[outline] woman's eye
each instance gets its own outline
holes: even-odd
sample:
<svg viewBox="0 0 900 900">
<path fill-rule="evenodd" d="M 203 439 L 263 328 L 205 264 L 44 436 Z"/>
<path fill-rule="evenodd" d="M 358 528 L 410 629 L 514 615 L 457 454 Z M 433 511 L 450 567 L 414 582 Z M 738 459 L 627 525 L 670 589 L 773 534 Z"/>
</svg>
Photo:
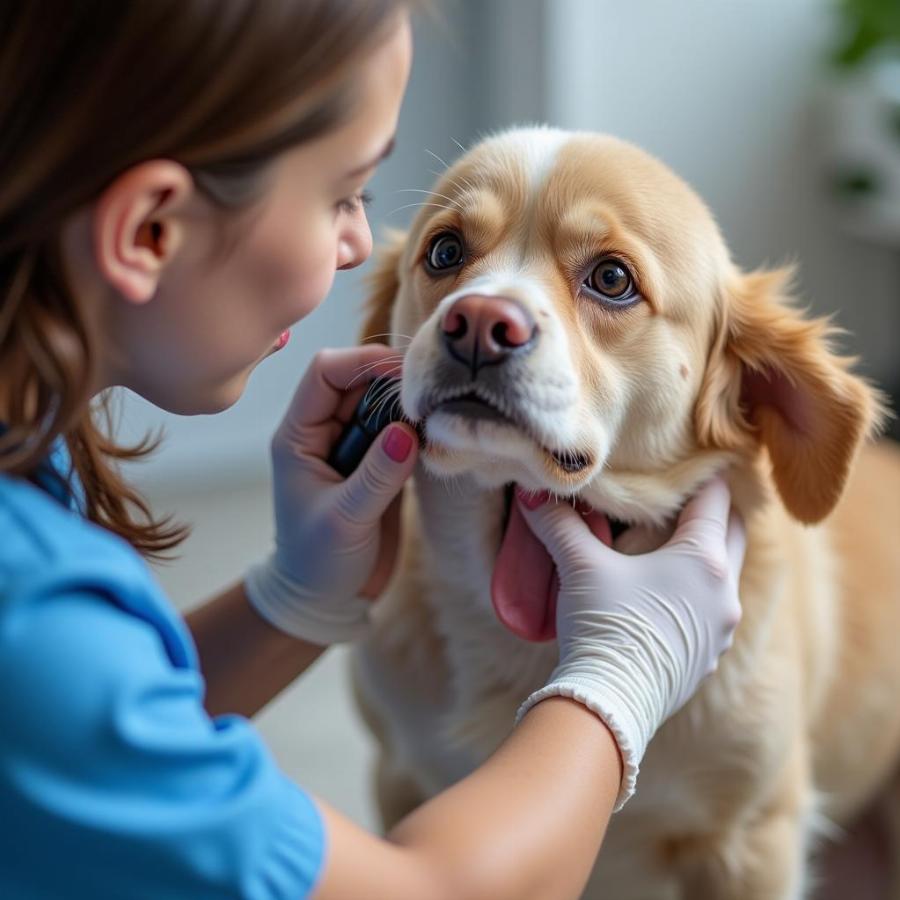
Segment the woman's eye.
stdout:
<svg viewBox="0 0 900 900">
<path fill-rule="evenodd" d="M 374 198 L 369 191 L 365 190 L 359 193 L 343 199 L 338 202 L 338 207 L 339 211 L 349 214 L 355 213 L 361 208 L 368 207 L 372 202 Z"/>
<path fill-rule="evenodd" d="M 433 272 L 445 271 L 459 266 L 463 263 L 464 251 L 462 239 L 454 232 L 441 232 L 430 242 L 425 257 L 426 267 Z"/>
<path fill-rule="evenodd" d="M 635 292 L 634 281 L 629 271 L 622 262 L 614 258 L 607 258 L 596 264 L 584 282 L 584 286 L 606 299 L 618 302 L 631 299 Z"/>
</svg>

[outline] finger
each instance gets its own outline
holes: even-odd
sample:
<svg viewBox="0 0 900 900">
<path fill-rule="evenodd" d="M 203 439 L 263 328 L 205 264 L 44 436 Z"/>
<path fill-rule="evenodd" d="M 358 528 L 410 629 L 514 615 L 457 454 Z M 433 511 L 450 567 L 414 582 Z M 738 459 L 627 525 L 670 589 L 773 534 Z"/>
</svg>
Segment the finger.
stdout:
<svg viewBox="0 0 900 900">
<path fill-rule="evenodd" d="M 321 350 L 316 354 L 294 393 L 285 418 L 295 427 L 317 426 L 333 418 L 345 400 L 347 391 L 366 383 L 379 375 L 390 375 L 400 377 L 402 370 L 402 352 L 378 343 L 349 348 Z"/>
<path fill-rule="evenodd" d="M 345 393 L 332 417 L 317 424 L 306 424 L 301 427 L 285 418 L 280 427 L 281 435 L 290 439 L 303 454 L 317 457 L 325 461 L 347 426 L 370 383 L 366 384 Z"/>
<path fill-rule="evenodd" d="M 581 497 L 576 497 L 569 501 L 578 513 L 587 519 L 595 511 L 592 505 Z"/>
<path fill-rule="evenodd" d="M 735 578 L 739 580 L 740 574 L 742 568 L 746 550 L 746 531 L 743 518 L 737 509 L 732 508 L 729 517 L 726 536 L 726 548 L 731 570 L 735 573 Z"/>
<path fill-rule="evenodd" d="M 372 599 L 377 598 L 386 587 L 393 573 L 397 558 L 400 541 L 402 498 L 402 491 L 390 504 L 381 521 L 381 533 L 379 539 L 378 557 L 374 568 L 366 583 L 360 592 L 361 596 Z"/>
<path fill-rule="evenodd" d="M 414 429 L 404 423 L 392 423 L 378 437 L 365 454 L 360 464 L 340 487 L 339 511 L 349 523 L 357 527 L 377 527 L 388 506 L 397 496 L 414 469 L 418 451 L 418 437 Z"/>
<path fill-rule="evenodd" d="M 702 487 L 687 503 L 679 516 L 676 530 L 668 544 L 691 538 L 706 542 L 720 540 L 724 546 L 727 523 L 730 509 L 730 491 L 724 480 L 720 476 L 716 476 Z"/>
<path fill-rule="evenodd" d="M 575 558 L 580 548 L 595 544 L 598 552 L 607 549 L 601 542 L 593 537 L 591 529 L 582 516 L 567 502 L 552 502 L 545 498 L 545 494 L 535 495 L 516 488 L 517 499 L 526 523 L 535 535 L 544 545 L 550 554 L 560 573 L 560 577 L 564 580 L 571 566 L 579 561 Z"/>
<path fill-rule="evenodd" d="M 603 513 L 588 507 L 587 512 L 577 508 L 592 534 L 608 547 L 612 547 L 613 542 L 612 537 L 612 529 L 608 517 Z"/>
</svg>

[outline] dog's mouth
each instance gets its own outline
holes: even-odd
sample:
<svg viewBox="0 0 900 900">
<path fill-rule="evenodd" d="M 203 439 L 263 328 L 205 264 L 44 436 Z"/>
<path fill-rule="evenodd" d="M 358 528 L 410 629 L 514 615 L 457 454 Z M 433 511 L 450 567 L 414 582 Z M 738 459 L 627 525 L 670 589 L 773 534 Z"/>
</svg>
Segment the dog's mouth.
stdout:
<svg viewBox="0 0 900 900">
<path fill-rule="evenodd" d="M 568 476 L 577 475 L 589 469 L 593 464 L 593 458 L 590 453 L 577 449 L 548 447 L 535 435 L 533 429 L 507 405 L 496 399 L 473 390 L 459 394 L 434 398 L 426 402 L 422 416 L 423 420 L 435 412 L 440 412 L 460 416 L 471 421 L 489 421 L 515 428 L 528 436 L 541 450 L 545 457 L 558 471 Z"/>
</svg>

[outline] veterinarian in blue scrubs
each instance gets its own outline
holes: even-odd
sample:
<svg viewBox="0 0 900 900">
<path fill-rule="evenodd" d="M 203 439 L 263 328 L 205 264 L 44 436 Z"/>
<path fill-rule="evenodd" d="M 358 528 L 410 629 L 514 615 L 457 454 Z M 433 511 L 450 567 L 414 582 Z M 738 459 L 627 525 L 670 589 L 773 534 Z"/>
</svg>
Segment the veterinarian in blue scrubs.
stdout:
<svg viewBox="0 0 900 900">
<path fill-rule="evenodd" d="M 323 302 L 337 269 L 354 268 L 372 251 L 362 189 L 390 147 L 410 64 L 409 6 L 400 0 L 156 0 L 152 3 L 46 0 L 6 5 L 0 15 L 0 71 L 6 73 L 0 121 L 0 547 L 0 896 L 14 898 L 352 898 L 577 897 L 614 808 L 628 800 L 647 741 L 662 721 L 688 699 L 728 645 L 740 614 L 736 586 L 744 540 L 723 483 L 716 480 L 687 504 L 671 542 L 643 558 L 622 557 L 593 537 L 591 522 L 566 504 L 520 495 L 526 519 L 554 556 L 561 582 L 558 606 L 559 664 L 545 688 L 524 701 L 511 736 L 483 767 L 403 820 L 385 839 L 367 833 L 284 776 L 248 719 L 334 643 L 365 634 L 368 608 L 392 572 L 397 546 L 395 500 L 417 461 L 417 436 L 403 423 L 388 427 L 346 481 L 323 461 L 368 378 L 399 366 L 394 351 L 379 345 L 319 352 L 302 379 L 272 444 L 277 546 L 245 579 L 181 620 L 144 562 L 177 545 L 183 533 L 154 515 L 117 471 L 116 460 L 141 454 L 118 446 L 96 422 L 108 387 L 125 385 L 161 408 L 183 414 L 215 413 L 235 403 L 255 366 L 286 343 L 289 328 Z"/>
</svg>

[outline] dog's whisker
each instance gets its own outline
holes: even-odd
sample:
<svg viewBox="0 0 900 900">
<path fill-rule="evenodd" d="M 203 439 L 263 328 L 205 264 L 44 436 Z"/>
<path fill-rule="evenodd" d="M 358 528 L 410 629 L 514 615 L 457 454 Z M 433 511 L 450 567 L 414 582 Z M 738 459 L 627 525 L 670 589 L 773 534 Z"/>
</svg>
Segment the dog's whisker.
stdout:
<svg viewBox="0 0 900 900">
<path fill-rule="evenodd" d="M 443 159 L 438 155 L 431 150 L 427 148 L 423 148 L 425 152 L 432 156 L 436 160 L 444 166 L 445 170 L 449 168 L 449 164 Z"/>
<path fill-rule="evenodd" d="M 383 391 L 373 408 L 373 411 L 377 412 L 390 404 L 392 408 L 399 404 L 399 399 L 400 393 L 398 385 L 395 390 L 392 385 L 391 388 Z"/>
<path fill-rule="evenodd" d="M 372 413 L 373 417 L 377 417 L 383 409 L 387 408 L 391 410 L 390 419 L 396 419 L 398 411 L 402 415 L 402 407 L 400 403 L 400 391 L 399 386 L 393 386 L 383 391 L 372 408 Z"/>
<path fill-rule="evenodd" d="M 390 216 L 409 208 L 429 206 L 449 211 L 453 211 L 453 207 L 451 207 L 441 204 L 423 202 L 421 203 L 414 203 L 401 206 L 391 211 L 386 215 Z"/>
<path fill-rule="evenodd" d="M 456 188 L 462 193 L 466 189 L 472 192 L 477 192 L 477 187 L 473 182 L 458 172 L 455 176 L 445 176 L 450 186 Z"/>
<path fill-rule="evenodd" d="M 399 396 L 400 390 L 400 384 L 388 384 L 386 385 L 382 385 L 380 389 L 382 393 L 381 399 L 394 396 L 395 394 Z"/>
<path fill-rule="evenodd" d="M 409 188 L 397 189 L 392 193 L 410 192 L 419 193 L 444 198 L 451 202 L 456 202 L 455 199 L 439 192 L 432 190 Z"/>
<path fill-rule="evenodd" d="M 390 357 L 371 363 L 362 368 L 354 377 L 354 380 L 364 376 L 379 367 L 387 363 L 394 363 L 390 371 L 394 371 L 402 367 L 403 356 Z"/>
<path fill-rule="evenodd" d="M 354 386 L 355 383 L 366 376 L 371 371 L 387 362 L 396 361 L 395 365 L 384 373 L 389 376 L 402 370 L 402 357 L 397 357 L 396 360 L 390 358 L 366 365 L 359 370 L 348 383 L 348 389 Z"/>
<path fill-rule="evenodd" d="M 366 336 L 366 341 L 370 341 L 379 338 L 398 338 L 403 339 L 411 343 L 413 339 L 412 336 L 396 332 L 386 332 Z"/>
<path fill-rule="evenodd" d="M 403 358 L 403 354 L 392 354 L 382 359 L 372 362 L 363 364 L 357 369 L 357 373 L 364 374 L 372 369 L 377 367 L 386 362 L 391 362 L 402 363 Z"/>
<path fill-rule="evenodd" d="M 394 401 L 398 398 L 400 389 L 398 385 L 376 386 L 374 381 L 366 391 L 365 396 L 367 399 L 371 397 L 374 390 L 378 395 L 377 399 L 372 408 L 372 412 L 376 414 L 383 408 L 388 401 Z"/>
<path fill-rule="evenodd" d="M 404 192 L 414 192 L 442 198 L 447 200 L 457 208 L 462 209 L 462 206 L 457 199 L 435 191 L 419 189 L 399 189 L 393 192 L 395 193 Z"/>
</svg>

